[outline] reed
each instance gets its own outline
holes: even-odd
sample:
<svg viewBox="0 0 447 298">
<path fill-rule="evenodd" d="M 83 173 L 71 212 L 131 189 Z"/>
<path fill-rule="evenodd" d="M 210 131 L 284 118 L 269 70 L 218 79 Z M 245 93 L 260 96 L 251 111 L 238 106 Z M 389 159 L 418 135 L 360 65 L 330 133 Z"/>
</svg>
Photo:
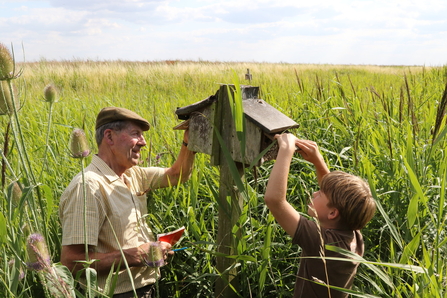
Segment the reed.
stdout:
<svg viewBox="0 0 447 298">
<path fill-rule="evenodd" d="M 95 144 L 93 130 L 96 115 L 103 106 L 122 106 L 136 111 L 151 122 L 152 126 L 146 137 L 148 145 L 143 151 L 144 165 L 169 166 L 177 155 L 181 140 L 180 132 L 171 129 L 180 122 L 174 117 L 176 108 L 194 103 L 215 93 L 220 83 L 232 84 L 238 76 L 240 84 L 248 83 L 243 79 L 248 67 L 252 76 L 251 84 L 261 88 L 261 98 L 302 125 L 293 133 L 319 143 L 330 170 L 342 170 L 367 178 L 379 207 L 377 214 L 363 231 L 367 252 L 363 259 L 373 263 L 373 267 L 362 264 L 353 289 L 358 295 L 388 297 L 444 297 L 446 241 L 445 232 L 446 211 L 445 193 L 447 169 L 444 107 L 440 103 L 445 101 L 446 67 L 405 67 L 247 63 L 230 63 L 178 61 L 140 62 L 110 61 L 42 61 L 34 63 L 17 64 L 15 69 L 23 69 L 23 75 L 13 79 L 23 106 L 15 115 L 0 115 L 0 142 L 4 181 L 0 198 L 0 297 L 44 297 L 46 290 L 39 281 L 38 273 L 26 269 L 27 258 L 24 248 L 29 235 L 39 233 L 44 237 L 53 264 L 58 264 L 61 246 L 57 207 L 60 195 L 71 179 L 79 170 L 79 162 L 70 157 L 69 138 L 74 128 L 83 128 L 89 144 Z M 180 245 L 191 247 L 177 253 L 162 270 L 162 278 L 158 284 L 159 297 L 213 297 L 214 283 L 220 274 L 215 270 L 219 177 L 219 169 L 209 165 L 209 156 L 197 154 L 194 174 L 186 184 L 151 192 L 148 196 L 149 214 L 145 217 L 155 233 L 164 232 L 184 225 L 187 229 Z M 272 164 L 268 162 L 257 168 L 245 169 L 243 208 L 233 230 L 242 236 L 237 243 L 237 254 L 228 257 L 235 259 L 241 290 L 236 289 L 241 297 L 290 297 L 299 263 L 299 251 L 276 223 L 263 203 L 263 195 Z M 300 210 L 306 211 L 306 200 L 317 187 L 313 166 L 295 157 L 291 170 L 288 199 Z M 52 105 L 42 100 L 42 89 L 50 83 L 58 89 L 59 99 Z M 14 198 L 14 185 L 19 185 L 21 192 L 20 199 Z M 5 130 L 13 119 L 14 133 Z M 417 266 L 422 270 L 408 270 L 406 266 Z"/>
</svg>

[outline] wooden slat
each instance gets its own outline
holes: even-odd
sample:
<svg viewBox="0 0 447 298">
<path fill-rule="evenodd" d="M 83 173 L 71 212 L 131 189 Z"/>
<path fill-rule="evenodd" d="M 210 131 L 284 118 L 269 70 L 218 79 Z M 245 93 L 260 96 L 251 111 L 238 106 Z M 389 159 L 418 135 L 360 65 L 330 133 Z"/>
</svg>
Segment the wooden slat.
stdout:
<svg viewBox="0 0 447 298">
<path fill-rule="evenodd" d="M 268 133 L 279 133 L 284 131 L 288 129 L 300 127 L 298 124 L 290 118 L 286 116 L 263 100 L 261 99 L 247 99 L 243 101 L 243 106 L 245 115 L 265 132 Z"/>
</svg>

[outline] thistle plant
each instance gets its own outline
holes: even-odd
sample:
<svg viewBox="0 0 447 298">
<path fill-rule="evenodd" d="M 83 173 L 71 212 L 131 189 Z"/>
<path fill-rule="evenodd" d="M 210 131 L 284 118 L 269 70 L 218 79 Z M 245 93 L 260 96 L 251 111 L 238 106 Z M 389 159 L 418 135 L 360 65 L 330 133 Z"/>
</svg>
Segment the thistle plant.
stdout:
<svg viewBox="0 0 447 298">
<path fill-rule="evenodd" d="M 11 194 L 12 192 L 11 201 L 11 206 L 14 207 L 18 207 L 19 205 L 22 194 L 22 190 L 18 182 L 16 181 L 12 183 L 10 187 L 11 187 Z"/>
<path fill-rule="evenodd" d="M 159 243 L 157 242 L 152 242 L 150 246 L 149 250 L 147 254 L 147 259 L 144 259 L 144 261 L 148 267 L 161 267 L 165 264 L 164 261 L 163 252 L 161 247 Z"/>
<path fill-rule="evenodd" d="M 86 157 L 90 154 L 91 151 L 90 151 L 87 139 L 85 133 L 82 129 L 77 128 L 72 131 L 70 139 L 70 146 L 71 156 L 74 158 L 78 158 L 82 159 Z"/>
<path fill-rule="evenodd" d="M 96 275 L 93 268 L 88 268 L 91 264 L 89 256 L 88 248 L 87 233 L 87 202 L 86 189 L 84 169 L 85 169 L 84 159 L 91 153 L 85 133 L 81 128 L 75 128 L 72 132 L 70 138 L 70 147 L 71 157 L 75 158 L 80 159 L 81 172 L 82 178 L 82 185 L 84 205 L 83 219 L 84 225 L 84 234 L 85 256 L 85 262 L 82 262 L 85 268 L 86 279 L 89 279 L 91 275 Z M 92 286 L 90 282 L 87 282 L 87 288 L 86 290 L 87 296 L 92 296 Z"/>
<path fill-rule="evenodd" d="M 11 93 L 9 90 L 9 85 L 7 81 L 6 80 L 4 81 L 0 81 L 0 115 L 10 115 L 12 114 L 14 110 L 14 106 L 12 102 L 12 98 Z M 17 96 L 15 90 L 14 85 L 12 85 L 14 97 L 17 98 Z M 15 105 L 16 106 L 20 105 L 19 104 L 16 100 Z"/>
<path fill-rule="evenodd" d="M 71 274 L 67 274 L 68 269 L 66 267 L 59 264 L 52 264 L 48 249 L 44 237 L 38 233 L 34 233 L 29 236 L 27 240 L 27 249 L 29 261 L 27 263 L 28 269 L 35 271 L 39 276 L 44 286 L 45 293 L 49 297 L 75 297 L 75 294 L 73 284 L 73 279 L 71 278 Z"/>
<path fill-rule="evenodd" d="M 86 260 L 89 261 L 88 255 L 87 234 L 87 226 L 86 211 L 87 213 L 86 206 L 87 206 L 86 201 L 86 193 L 85 184 L 84 167 L 85 169 L 84 158 L 90 154 L 90 151 L 85 133 L 82 129 L 77 128 L 72 131 L 70 139 L 70 146 L 71 156 L 74 158 L 79 158 L 80 160 L 82 172 L 83 196 L 84 200 L 84 230 L 85 246 L 85 250 Z"/>
<path fill-rule="evenodd" d="M 28 237 L 27 244 L 27 249 L 29 260 L 27 264 L 28 268 L 38 271 L 45 269 L 47 269 L 51 266 L 51 262 L 49 253 L 44 239 L 42 235 L 36 233 L 32 234 Z"/>
<path fill-rule="evenodd" d="M 13 56 L 6 46 L 0 43 L 0 83 L 1 81 L 0 90 L 0 115 L 11 114 L 20 107 L 17 101 L 17 96 L 15 93 L 16 90 L 11 82 L 13 79 L 17 78 L 21 75 L 21 71 L 16 74 L 15 71 L 15 64 Z"/>
<path fill-rule="evenodd" d="M 58 93 L 55 86 L 52 84 L 48 84 L 44 89 L 44 95 L 45 101 L 51 104 L 57 102 L 58 100 Z"/>
<path fill-rule="evenodd" d="M 18 117 L 19 105 L 18 98 L 11 80 L 19 78 L 22 73 L 22 69 L 16 73 L 14 56 L 13 55 L 6 46 L 0 43 L 0 114 L 8 114 L 10 117 L 10 123 L 15 141 L 17 145 L 17 149 L 19 152 L 19 157 L 27 177 L 31 180 L 33 184 L 36 184 L 36 180 L 32 172 L 28 155 L 25 149 L 25 144 Z"/>
<path fill-rule="evenodd" d="M 1 43 L 0 44 L 0 80 L 7 80 L 12 78 L 14 73 L 14 60 L 9 50 L 8 50 L 6 46 Z"/>
<path fill-rule="evenodd" d="M 47 159 L 47 154 L 49 147 L 49 139 L 51 131 L 52 117 L 53 107 L 54 103 L 58 102 L 58 93 L 56 87 L 52 84 L 48 84 L 44 89 L 43 91 L 44 95 L 44 99 L 49 105 L 48 121 L 47 128 L 44 157 L 45 158 L 44 162 L 44 166 L 42 167 L 42 171 L 40 175 L 41 176 L 46 168 L 48 160 Z"/>
</svg>

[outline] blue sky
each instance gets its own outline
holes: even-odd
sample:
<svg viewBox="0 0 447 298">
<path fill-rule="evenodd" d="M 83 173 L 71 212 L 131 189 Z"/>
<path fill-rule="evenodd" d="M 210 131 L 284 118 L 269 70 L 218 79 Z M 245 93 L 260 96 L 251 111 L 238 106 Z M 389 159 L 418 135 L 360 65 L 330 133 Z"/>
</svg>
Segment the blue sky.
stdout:
<svg viewBox="0 0 447 298">
<path fill-rule="evenodd" d="M 411 65 L 442 66 L 447 64 L 447 0 L 379 0 L 375 1 L 357 0 L 314 0 L 310 1 L 296 0 L 240 0 L 236 1 L 186 0 L 169 1 L 159 0 L 148 1 L 138 0 L 56 0 L 44 1 L 0 0 L 0 42 L 8 46 L 13 45 L 18 59 L 23 61 L 22 44 L 25 51 L 25 61 L 86 59 L 97 60 L 113 60 L 117 59 L 136 61 L 187 60 L 305 63 L 336 64 Z"/>
</svg>

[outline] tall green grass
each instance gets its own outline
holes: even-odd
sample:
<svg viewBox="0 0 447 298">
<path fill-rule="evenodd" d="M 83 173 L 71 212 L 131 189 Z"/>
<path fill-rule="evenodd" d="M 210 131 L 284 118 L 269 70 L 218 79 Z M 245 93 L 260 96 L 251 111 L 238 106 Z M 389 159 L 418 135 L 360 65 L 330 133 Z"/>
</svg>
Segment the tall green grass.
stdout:
<svg viewBox="0 0 447 298">
<path fill-rule="evenodd" d="M 134 110 L 149 120 L 152 126 L 146 137 L 148 145 L 144 151 L 144 165 L 169 166 L 175 159 L 181 144 L 181 134 L 171 128 L 180 122 L 175 117 L 176 108 L 196 102 L 214 94 L 221 84 L 233 84 L 235 72 L 243 85 L 247 67 L 254 76 L 250 84 L 261 87 L 261 98 L 300 124 L 300 128 L 293 131 L 300 137 L 317 141 L 331 170 L 342 170 L 367 178 L 380 208 L 376 215 L 363 231 L 367 251 L 364 258 L 375 265 L 361 265 L 353 290 L 381 297 L 445 297 L 446 264 L 445 205 L 446 164 L 445 119 L 442 103 L 447 78 L 445 67 L 402 67 L 186 62 L 182 61 L 134 63 L 119 61 L 114 62 L 72 61 L 59 62 L 42 61 L 34 63 L 19 64 L 24 74 L 15 81 L 23 108 L 16 114 L 22 136 L 17 138 L 7 129 L 12 117 L 0 116 L 0 141 L 3 159 L 5 182 L 1 184 L 0 248 L 0 297 L 44 297 L 46 289 L 36 273 L 27 269 L 26 239 L 29 234 L 39 232 L 45 237 L 53 262 L 59 262 L 61 232 L 57 208 L 60 195 L 71 179 L 80 170 L 78 162 L 70 157 L 68 146 L 70 132 L 76 127 L 84 128 L 92 148 L 95 144 L 93 131 L 96 114 L 105 106 L 121 106 Z M 209 165 L 209 156 L 197 153 L 194 174 L 185 185 L 153 191 L 148 195 L 149 213 L 146 218 L 154 232 L 163 232 L 185 225 L 186 232 L 181 244 L 191 248 L 177 253 L 162 270 L 162 278 L 158 285 L 160 297 L 213 297 L 214 281 L 220 277 L 215 267 L 218 209 L 219 169 Z M 260 167 L 246 170 L 246 192 L 240 217 L 233 229 L 242 235 L 237 245 L 236 265 L 240 287 L 237 291 L 241 297 L 291 297 L 300 255 L 299 248 L 291 245 L 291 240 L 276 223 L 263 203 L 263 195 L 273 162 L 268 162 Z M 313 166 L 295 157 L 290 175 L 288 199 L 300 210 L 306 210 L 307 200 L 317 187 Z M 43 88 L 51 82 L 59 89 L 60 100 L 51 106 L 43 100 Z M 13 201 L 13 184 L 17 180 L 23 193 L 18 201 Z M 422 267 L 424 273 L 400 268 L 389 263 Z M 384 273 L 378 276 L 371 268 Z M 18 151 L 23 144 L 25 153 Z"/>
</svg>

